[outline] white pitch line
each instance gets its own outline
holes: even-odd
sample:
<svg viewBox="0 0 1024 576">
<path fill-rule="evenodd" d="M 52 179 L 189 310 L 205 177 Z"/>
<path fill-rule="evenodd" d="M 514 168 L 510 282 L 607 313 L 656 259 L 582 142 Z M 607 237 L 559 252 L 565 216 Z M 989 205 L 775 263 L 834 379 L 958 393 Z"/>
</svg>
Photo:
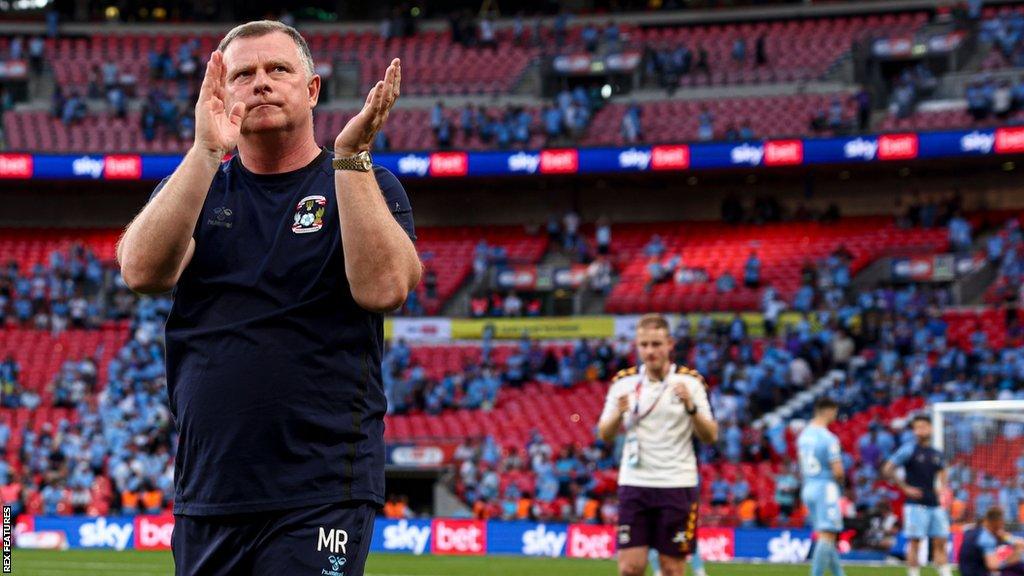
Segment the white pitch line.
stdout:
<svg viewBox="0 0 1024 576">
<path fill-rule="evenodd" d="M 169 574 L 158 566 L 140 566 L 135 564 L 112 562 L 114 563 L 98 562 L 63 562 L 14 560 L 14 567 L 24 570 L 54 571 L 59 569 L 65 571 L 79 569 L 100 570 L 118 572 L 127 572 L 137 574 Z"/>
</svg>

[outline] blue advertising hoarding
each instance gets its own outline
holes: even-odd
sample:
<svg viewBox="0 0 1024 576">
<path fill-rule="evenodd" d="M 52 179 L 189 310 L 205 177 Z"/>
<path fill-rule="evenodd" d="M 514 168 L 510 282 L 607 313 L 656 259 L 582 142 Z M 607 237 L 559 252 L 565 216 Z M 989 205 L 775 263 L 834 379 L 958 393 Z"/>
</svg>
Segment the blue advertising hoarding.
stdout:
<svg viewBox="0 0 1024 576">
<path fill-rule="evenodd" d="M 68 547 L 73 549 L 86 548 L 100 548 L 122 550 L 134 548 L 134 517 L 91 517 L 69 516 L 39 516 L 34 518 L 34 530 L 38 532 L 61 532 L 65 534 Z"/>
<path fill-rule="evenodd" d="M 401 177 L 449 177 L 625 173 L 842 164 L 857 164 L 925 159 L 982 157 L 995 155 L 1024 154 L 1024 125 L 994 128 L 914 133 L 914 132 L 831 138 L 784 139 L 759 141 L 653 145 L 642 145 L 620 148 L 568 148 L 535 150 L 466 152 L 460 151 L 387 153 L 374 154 L 375 161 Z M 97 155 L 2 153 L 0 157 L 0 179 L 156 180 L 169 175 L 181 160 L 181 156 L 164 156 L 127 154 Z"/>
</svg>

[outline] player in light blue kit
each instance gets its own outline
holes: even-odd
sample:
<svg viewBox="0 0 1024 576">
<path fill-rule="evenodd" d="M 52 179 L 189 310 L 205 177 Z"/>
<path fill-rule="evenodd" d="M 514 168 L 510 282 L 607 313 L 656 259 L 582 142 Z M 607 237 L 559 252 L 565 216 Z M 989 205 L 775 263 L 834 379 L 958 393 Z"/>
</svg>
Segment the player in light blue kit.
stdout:
<svg viewBox="0 0 1024 576">
<path fill-rule="evenodd" d="M 822 397 L 815 404 L 813 418 L 800 434 L 797 443 L 802 481 L 803 485 L 801 495 L 802 500 L 808 507 L 817 542 L 812 557 L 811 576 L 823 576 L 827 567 L 834 576 L 844 576 L 836 546 L 837 537 L 843 527 L 840 509 L 840 486 L 844 480 L 839 439 L 826 428 L 837 419 L 838 403 L 827 397 Z"/>
<path fill-rule="evenodd" d="M 939 493 L 949 485 L 943 453 L 931 446 L 932 432 L 931 418 L 920 413 L 911 420 L 915 441 L 904 445 L 886 461 L 882 469 L 882 476 L 896 483 L 906 496 L 904 507 L 904 534 L 908 540 L 907 560 L 908 576 L 920 576 L 919 558 L 921 541 L 930 538 L 932 545 L 932 558 L 940 576 L 952 576 L 952 570 L 948 562 L 946 546 L 950 533 L 949 517 L 940 502 Z M 896 478 L 896 469 L 904 468 L 904 480 Z"/>
</svg>

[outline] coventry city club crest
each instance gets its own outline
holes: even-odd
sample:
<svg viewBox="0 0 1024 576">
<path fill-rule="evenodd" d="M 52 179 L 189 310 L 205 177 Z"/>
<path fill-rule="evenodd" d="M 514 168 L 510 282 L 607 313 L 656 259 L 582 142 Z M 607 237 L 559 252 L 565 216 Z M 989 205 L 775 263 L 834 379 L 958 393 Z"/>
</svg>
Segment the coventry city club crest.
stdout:
<svg viewBox="0 0 1024 576">
<path fill-rule="evenodd" d="M 292 231 L 297 234 L 309 233 L 319 231 L 323 226 L 323 222 L 327 201 L 325 197 L 320 195 L 312 195 L 304 198 L 297 204 L 292 227 Z"/>
</svg>

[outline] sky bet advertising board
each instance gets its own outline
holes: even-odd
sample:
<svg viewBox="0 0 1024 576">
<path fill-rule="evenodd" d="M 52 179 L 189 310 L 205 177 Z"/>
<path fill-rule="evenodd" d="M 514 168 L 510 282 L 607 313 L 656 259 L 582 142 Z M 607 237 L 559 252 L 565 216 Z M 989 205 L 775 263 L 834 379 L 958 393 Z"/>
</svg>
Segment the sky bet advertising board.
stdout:
<svg viewBox="0 0 1024 576">
<path fill-rule="evenodd" d="M 659 145 L 641 145 L 622 148 L 568 148 L 515 151 L 458 151 L 377 153 L 373 160 L 401 177 L 454 178 L 470 176 L 562 175 L 600 173 L 619 173 L 689 171 L 716 169 L 806 166 L 832 164 L 880 163 L 921 159 L 956 158 L 1024 154 L 1024 126 L 1007 126 L 997 128 L 917 133 L 913 132 L 833 138 L 816 138 Z M 170 174 L 181 161 L 181 156 L 129 155 L 90 155 L 3 153 L 0 157 L 0 179 L 158 180 Z"/>
<path fill-rule="evenodd" d="M 600 559 L 613 559 L 617 551 L 615 527 L 602 525 L 490 521 L 445 518 L 389 520 L 381 518 L 375 522 L 370 551 L 416 555 L 454 555 L 469 556 L 498 555 Z M 132 550 L 170 550 L 174 523 L 174 516 L 96 517 L 23 516 L 18 517 L 14 530 L 16 546 L 31 548 L 52 548 Z M 706 561 L 757 560 L 772 563 L 805 563 L 813 550 L 814 540 L 809 529 L 754 529 L 703 527 L 698 529 L 698 544 L 702 556 Z M 853 535 L 852 531 L 840 535 L 839 547 L 842 557 L 852 560 L 884 560 L 885 554 L 873 551 L 851 550 L 850 543 Z M 902 539 L 895 547 L 901 551 L 906 548 Z M 955 534 L 951 548 L 959 542 Z"/>
</svg>

